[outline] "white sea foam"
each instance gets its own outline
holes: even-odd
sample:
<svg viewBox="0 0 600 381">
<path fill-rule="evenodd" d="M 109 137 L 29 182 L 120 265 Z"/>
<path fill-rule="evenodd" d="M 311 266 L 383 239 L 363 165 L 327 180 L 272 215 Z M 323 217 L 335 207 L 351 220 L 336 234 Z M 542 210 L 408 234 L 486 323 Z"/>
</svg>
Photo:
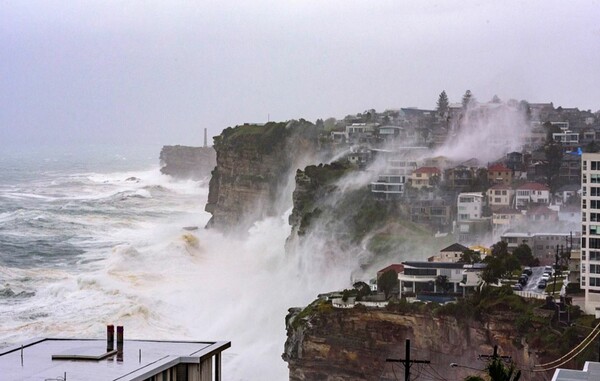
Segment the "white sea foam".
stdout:
<svg viewBox="0 0 600 381">
<path fill-rule="evenodd" d="M 356 260 L 312 242 L 292 253 L 284 253 L 284 243 L 290 232 L 287 220 L 290 210 L 280 216 L 257 222 L 243 241 L 226 237 L 215 231 L 202 229 L 211 216 L 203 211 L 208 193 L 207 187 L 191 181 L 174 181 L 153 169 L 153 171 L 71 175 L 68 181 L 87 184 L 58 187 L 64 196 L 43 213 L 59 227 L 74 229 L 70 243 L 86 251 L 76 265 L 63 267 L 0 268 L 0 278 L 9 288 L 34 292 L 34 296 L 9 302 L 0 300 L 0 342 L 15 342 L 38 336 L 101 337 L 106 323 L 123 324 L 129 338 L 208 340 L 232 340 L 232 346 L 224 358 L 225 378 L 231 380 L 288 379 L 287 367 L 281 358 L 285 337 L 285 318 L 288 308 L 305 305 L 321 292 L 348 287 L 350 272 L 357 267 Z M 111 198 L 124 192 L 142 197 L 127 198 L 127 205 Z M 198 230 L 191 232 L 183 230 L 183 226 L 200 226 Z M 5 212 L 0 218 L 15 218 Z M 35 213 L 28 210 L 26 220 Z"/>
</svg>

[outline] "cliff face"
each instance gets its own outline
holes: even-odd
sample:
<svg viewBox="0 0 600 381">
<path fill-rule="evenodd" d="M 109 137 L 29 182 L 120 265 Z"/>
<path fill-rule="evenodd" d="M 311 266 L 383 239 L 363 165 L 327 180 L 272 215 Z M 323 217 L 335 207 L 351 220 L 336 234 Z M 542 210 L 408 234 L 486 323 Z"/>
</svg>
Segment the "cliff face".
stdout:
<svg viewBox="0 0 600 381">
<path fill-rule="evenodd" d="M 205 209 L 213 215 L 207 227 L 230 231 L 238 229 L 245 230 L 255 221 L 265 216 L 271 216 L 281 212 L 284 204 L 288 205 L 291 200 L 282 200 L 282 194 L 291 181 L 290 176 L 295 169 L 306 165 L 308 158 L 314 157 L 317 149 L 316 129 L 313 124 L 303 121 L 293 121 L 284 123 L 268 123 L 264 125 L 245 125 L 225 129 L 220 136 L 215 138 L 215 145 L 217 166 L 213 172 L 209 187 L 208 202 Z"/>
<path fill-rule="evenodd" d="M 479 321 L 463 321 L 451 316 L 435 316 L 430 313 L 409 312 L 405 313 L 393 312 L 386 309 L 368 309 L 362 306 L 351 309 L 336 309 L 326 304 L 312 304 L 317 312 L 308 316 L 300 309 L 291 309 L 286 319 L 288 338 L 286 342 L 283 358 L 288 364 L 290 381 L 324 380 L 393 380 L 403 376 L 403 366 L 384 362 L 386 358 L 405 359 L 405 339 L 411 339 L 411 359 L 430 360 L 430 365 L 412 366 L 412 378 L 419 372 L 422 380 L 444 379 L 459 380 L 478 372 L 462 367 L 449 367 L 450 362 L 478 369 L 485 368 L 485 362 L 478 361 L 479 354 L 492 354 L 494 344 L 499 346 L 499 354 L 511 356 L 521 369 L 530 369 L 539 362 L 535 353 L 520 336 L 515 328 L 516 316 L 512 313 L 499 312 L 493 315 L 487 315 Z M 524 371 L 520 380 L 545 380 L 549 373 L 535 373 Z"/>
<path fill-rule="evenodd" d="M 161 169 L 161 173 L 172 176 L 176 178 L 200 180 L 209 176 L 216 164 L 216 151 L 211 147 L 194 147 L 175 145 L 177 146 L 164 146 L 161 151 L 160 155 Z"/>
</svg>

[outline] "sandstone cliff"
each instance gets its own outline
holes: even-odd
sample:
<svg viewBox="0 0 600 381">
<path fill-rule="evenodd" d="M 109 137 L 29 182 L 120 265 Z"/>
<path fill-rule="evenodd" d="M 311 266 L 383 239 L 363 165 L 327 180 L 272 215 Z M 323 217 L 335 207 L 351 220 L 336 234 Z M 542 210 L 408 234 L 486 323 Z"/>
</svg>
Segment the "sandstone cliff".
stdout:
<svg viewBox="0 0 600 381">
<path fill-rule="evenodd" d="M 549 327 L 553 312 L 537 308 L 533 314 L 509 305 L 518 304 L 514 300 L 507 304 L 495 304 L 496 311 L 490 313 L 479 310 L 476 318 L 466 316 L 464 305 L 442 308 L 429 305 L 411 305 L 404 302 L 385 308 L 368 308 L 360 305 L 350 309 L 335 309 L 330 303 L 317 300 L 305 309 L 293 308 L 286 318 L 287 337 L 283 357 L 289 368 L 289 379 L 293 381 L 326 380 L 388 380 L 401 379 L 403 374 L 402 366 L 384 362 L 386 358 L 405 358 L 405 339 L 411 339 L 411 358 L 432 361 L 428 366 L 413 366 L 412 375 L 420 375 L 417 380 L 461 380 L 468 375 L 479 374 L 470 368 L 483 369 L 487 363 L 478 360 L 479 354 L 492 354 L 494 344 L 499 346 L 500 355 L 510 355 L 522 372 L 521 381 L 536 380 L 549 380 L 553 372 L 531 372 L 535 365 L 557 357 L 571 346 L 580 342 L 581 338 L 577 332 L 563 334 Z M 449 367 L 452 362 L 465 367 Z M 575 367 L 580 364 L 567 364 Z"/>
<path fill-rule="evenodd" d="M 268 123 L 264 125 L 245 125 L 225 129 L 215 140 L 215 145 L 217 166 L 213 172 L 209 187 L 209 194 L 206 210 L 213 215 L 207 226 L 230 232 L 236 230 L 244 231 L 260 218 L 282 213 L 292 200 L 281 196 L 290 195 L 284 190 L 293 185 L 293 174 L 297 168 L 303 167 L 314 158 L 317 150 L 317 137 L 315 125 L 302 120 L 280 123 Z"/>
<path fill-rule="evenodd" d="M 161 173 L 172 176 L 176 178 L 200 180 L 210 176 L 211 172 L 214 168 L 216 164 L 216 151 L 211 147 L 195 147 L 175 145 L 176 146 L 164 146 L 160 153 Z"/>
</svg>

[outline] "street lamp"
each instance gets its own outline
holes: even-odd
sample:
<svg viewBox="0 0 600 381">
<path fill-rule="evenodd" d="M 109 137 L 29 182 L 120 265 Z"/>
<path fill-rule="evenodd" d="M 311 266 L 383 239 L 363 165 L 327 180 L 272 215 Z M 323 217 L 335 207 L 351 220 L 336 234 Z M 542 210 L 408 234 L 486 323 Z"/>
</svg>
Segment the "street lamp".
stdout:
<svg viewBox="0 0 600 381">
<path fill-rule="evenodd" d="M 450 363 L 449 366 L 454 368 L 458 367 L 460 368 L 464 368 L 481 372 L 485 372 L 487 370 L 483 369 L 480 369 L 467 366 L 455 363 Z"/>
</svg>

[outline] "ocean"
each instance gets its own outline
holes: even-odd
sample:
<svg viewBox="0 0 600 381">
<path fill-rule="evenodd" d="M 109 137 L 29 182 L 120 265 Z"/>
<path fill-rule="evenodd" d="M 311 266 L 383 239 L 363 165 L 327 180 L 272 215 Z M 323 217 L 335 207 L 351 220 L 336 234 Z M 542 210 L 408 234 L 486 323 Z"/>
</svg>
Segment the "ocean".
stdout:
<svg viewBox="0 0 600 381">
<path fill-rule="evenodd" d="M 357 265 L 351 260 L 331 263 L 320 258 L 318 252 L 286 254 L 283 245 L 291 230 L 286 220 L 291 210 L 291 194 L 281 196 L 289 200 L 290 209 L 280 215 L 257 222 L 244 239 L 236 239 L 203 228 L 211 216 L 203 210 L 208 194 L 208 181 L 182 181 L 160 174 L 158 159 L 160 147 L 91 147 L 76 149 L 3 150 L 0 156 L 0 346 L 42 336 L 55 337 L 103 338 L 106 324 L 124 325 L 126 338 L 177 340 L 229 340 L 233 347 L 224 353 L 224 380 L 284 380 L 288 378 L 287 366 L 281 359 L 285 337 L 285 316 L 289 307 L 306 305 L 320 292 L 348 287 L 350 271 Z M 185 230 L 196 225 L 198 230 Z"/>
</svg>

